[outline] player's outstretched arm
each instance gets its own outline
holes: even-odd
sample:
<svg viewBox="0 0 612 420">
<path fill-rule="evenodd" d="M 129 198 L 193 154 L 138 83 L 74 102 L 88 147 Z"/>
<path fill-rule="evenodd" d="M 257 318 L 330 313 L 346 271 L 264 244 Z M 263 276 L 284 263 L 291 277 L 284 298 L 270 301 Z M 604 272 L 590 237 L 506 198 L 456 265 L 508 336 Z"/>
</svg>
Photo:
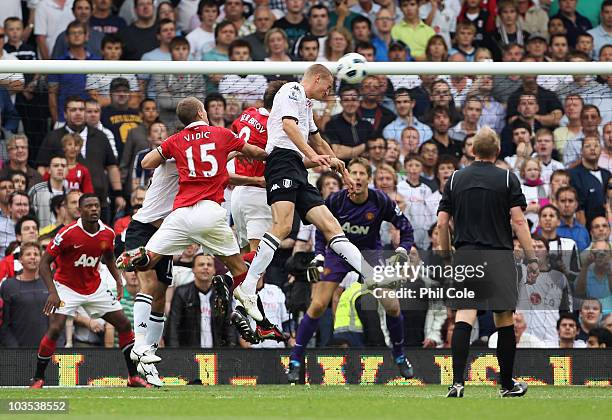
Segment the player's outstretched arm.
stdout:
<svg viewBox="0 0 612 420">
<path fill-rule="evenodd" d="M 242 147 L 241 153 L 248 157 L 253 159 L 262 161 L 266 159 L 268 155 L 267 154 L 264 149 L 247 143 L 246 142 L 243 148 Z"/>
<path fill-rule="evenodd" d="M 330 162 L 329 155 L 318 155 L 315 151 L 303 138 L 299 128 L 295 120 L 286 117 L 283 121 L 283 129 L 290 139 L 307 158 L 318 165 L 322 165 L 329 166 Z"/>
<path fill-rule="evenodd" d="M 48 316 L 52 314 L 56 309 L 60 307 L 61 303 L 57 290 L 53 282 L 51 269 L 51 265 L 55 258 L 45 251 L 42 256 L 39 266 L 39 272 L 49 292 L 47 300 L 43 309 L 43 313 Z"/>
<path fill-rule="evenodd" d="M 309 136 L 309 142 L 313 149 L 318 153 L 324 155 L 328 155 L 332 157 L 336 157 L 336 156 L 330 145 L 324 140 L 318 131 L 317 132 Z"/>
<path fill-rule="evenodd" d="M 121 275 L 118 270 L 116 264 L 114 255 L 112 250 L 107 250 L 103 255 L 103 260 L 116 282 L 117 295 L 117 299 L 121 300 L 123 296 L 123 285 Z"/>
<path fill-rule="evenodd" d="M 161 152 L 161 148 L 159 146 L 146 154 L 141 163 L 142 168 L 147 169 L 154 169 L 161 165 L 166 159 Z"/>
<path fill-rule="evenodd" d="M 230 178 L 230 184 L 235 186 L 250 185 L 255 185 L 260 187 L 265 188 L 265 178 L 260 176 L 251 177 L 232 173 L 229 174 Z"/>
</svg>

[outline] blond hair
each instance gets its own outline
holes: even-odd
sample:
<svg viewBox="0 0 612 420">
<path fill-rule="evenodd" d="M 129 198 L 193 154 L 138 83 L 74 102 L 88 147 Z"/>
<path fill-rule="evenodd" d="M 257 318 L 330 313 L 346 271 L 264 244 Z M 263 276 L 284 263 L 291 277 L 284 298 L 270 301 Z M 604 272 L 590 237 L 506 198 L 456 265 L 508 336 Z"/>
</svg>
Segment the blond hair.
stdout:
<svg viewBox="0 0 612 420">
<path fill-rule="evenodd" d="M 500 150 L 500 140 L 496 132 L 488 126 L 484 126 L 475 134 L 473 142 L 473 152 L 476 157 L 488 159 L 489 158 L 496 158 Z"/>
</svg>

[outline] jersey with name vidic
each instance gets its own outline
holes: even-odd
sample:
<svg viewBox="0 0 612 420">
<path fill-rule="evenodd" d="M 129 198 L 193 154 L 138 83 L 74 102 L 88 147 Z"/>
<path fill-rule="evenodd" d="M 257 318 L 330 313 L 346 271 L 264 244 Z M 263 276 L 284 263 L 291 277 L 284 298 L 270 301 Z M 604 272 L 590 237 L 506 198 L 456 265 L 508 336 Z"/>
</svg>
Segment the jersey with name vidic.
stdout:
<svg viewBox="0 0 612 420">
<path fill-rule="evenodd" d="M 268 138 L 267 124 L 269 113 L 265 108 L 261 108 L 249 107 L 243 111 L 239 118 L 234 121 L 230 129 L 246 142 L 265 150 Z M 235 173 L 238 175 L 253 177 L 259 177 L 264 176 L 265 167 L 265 163 L 260 161 L 241 159 L 236 159 L 235 164 Z"/>
<path fill-rule="evenodd" d="M 62 228 L 46 248 L 46 252 L 55 258 L 56 270 L 54 276 L 54 280 L 83 295 L 90 295 L 98 289 L 101 281 L 98 268 L 102 255 L 107 252 L 113 252 L 114 248 L 115 233 L 111 228 L 98 220 L 99 230 L 93 234 L 84 230 L 81 219 L 76 221 Z"/>
<path fill-rule="evenodd" d="M 191 206 L 202 200 L 210 200 L 221 204 L 224 200 L 224 190 L 229 181 L 229 177 L 226 165 L 228 154 L 233 151 L 241 151 L 245 144 L 243 140 L 239 138 L 231 131 L 222 127 L 210 126 L 204 122 L 200 121 L 190 124 L 184 129 L 165 140 L 160 146 L 163 157 L 167 159 L 174 158 L 179 175 L 179 189 L 175 199 L 173 209 Z"/>
</svg>

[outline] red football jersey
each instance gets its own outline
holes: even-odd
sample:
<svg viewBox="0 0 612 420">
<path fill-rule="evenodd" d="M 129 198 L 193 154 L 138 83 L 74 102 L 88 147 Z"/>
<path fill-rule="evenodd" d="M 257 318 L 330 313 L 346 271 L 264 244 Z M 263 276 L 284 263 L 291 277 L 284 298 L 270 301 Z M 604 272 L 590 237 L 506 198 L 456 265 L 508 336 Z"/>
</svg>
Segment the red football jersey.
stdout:
<svg viewBox="0 0 612 420">
<path fill-rule="evenodd" d="M 101 281 L 98 269 L 100 258 L 107 251 L 113 251 L 114 247 L 115 234 L 111 228 L 99 221 L 99 231 L 92 235 L 84 230 L 80 219 L 75 222 L 62 228 L 55 237 L 48 245 L 46 251 L 55 258 L 56 270 L 54 277 L 56 281 L 83 295 L 93 294 L 98 288 Z"/>
<path fill-rule="evenodd" d="M 238 136 L 246 142 L 265 150 L 268 137 L 267 124 L 269 113 L 265 108 L 259 108 L 251 107 L 244 110 L 240 117 L 235 120 L 231 127 L 232 131 L 238 134 Z M 244 159 L 235 159 L 235 173 L 239 175 L 247 176 L 251 177 L 264 176 L 265 163 L 261 161 L 248 161 Z"/>
<path fill-rule="evenodd" d="M 228 183 L 229 177 L 226 166 L 228 154 L 233 151 L 241 151 L 245 143 L 231 131 L 222 127 L 210 126 L 203 122 L 196 122 L 189 125 L 183 130 L 165 140 L 160 146 L 163 156 L 167 159 L 174 158 L 179 175 L 179 189 L 174 202 L 174 209 L 193 205 L 202 200 L 210 200 L 219 203 L 224 202 L 224 190 Z"/>
<path fill-rule="evenodd" d="M 76 166 L 71 169 L 69 169 L 66 175 L 66 182 L 68 185 L 67 190 L 77 189 L 83 193 L 92 193 L 94 192 L 91 175 L 87 167 L 77 162 Z"/>
</svg>

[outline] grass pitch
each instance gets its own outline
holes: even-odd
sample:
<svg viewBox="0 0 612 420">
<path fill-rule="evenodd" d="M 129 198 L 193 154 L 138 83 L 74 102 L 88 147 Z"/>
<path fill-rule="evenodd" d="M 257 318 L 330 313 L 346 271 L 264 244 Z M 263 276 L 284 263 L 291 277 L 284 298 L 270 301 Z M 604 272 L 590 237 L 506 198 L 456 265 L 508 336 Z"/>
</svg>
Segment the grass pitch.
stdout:
<svg viewBox="0 0 612 420">
<path fill-rule="evenodd" d="M 1 419 L 58 419 L 67 418 L 116 420 L 123 419 L 178 419 L 190 417 L 221 419 L 367 419 L 425 419 L 429 420 L 484 419 L 548 419 L 552 420 L 609 419 L 612 412 L 612 388 L 533 386 L 524 398 L 499 399 L 496 388 L 484 386 L 467 387 L 464 399 L 444 399 L 446 387 L 429 385 L 423 387 L 401 386 L 298 386 L 258 385 L 253 387 L 211 386 L 168 387 L 160 389 L 96 388 L 49 388 L 41 390 L 15 389 L 0 389 L 0 398 L 4 400 L 65 399 L 69 400 L 69 415 L 52 415 L 0 414 Z"/>
</svg>

